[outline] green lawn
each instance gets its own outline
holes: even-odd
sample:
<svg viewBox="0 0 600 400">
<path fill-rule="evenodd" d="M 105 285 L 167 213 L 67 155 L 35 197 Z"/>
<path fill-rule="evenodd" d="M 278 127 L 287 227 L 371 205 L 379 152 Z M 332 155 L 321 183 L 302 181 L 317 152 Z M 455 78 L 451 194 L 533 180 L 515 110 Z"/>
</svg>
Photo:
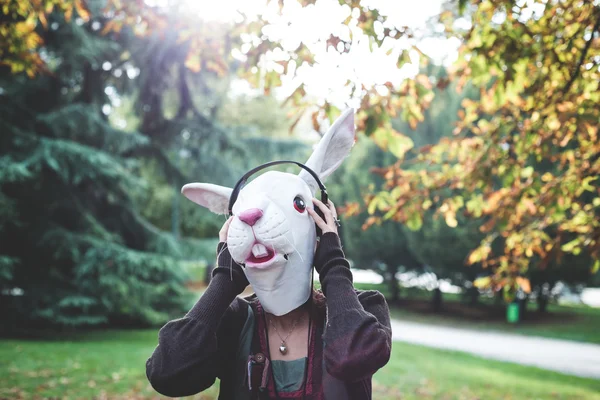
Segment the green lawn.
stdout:
<svg viewBox="0 0 600 400">
<path fill-rule="evenodd" d="M 464 328 L 503 331 L 520 334 L 578 341 L 600 344 L 600 308 L 578 305 L 572 306 L 549 304 L 547 314 L 539 314 L 536 310 L 536 304 L 530 303 L 528 309 L 531 319 L 525 319 L 518 324 L 514 325 L 506 323 L 502 306 L 494 305 L 492 299 L 482 298 L 478 307 L 471 307 L 461 302 L 459 294 L 443 294 L 444 302 L 449 309 L 458 308 L 462 311 L 473 310 L 473 315 L 469 317 L 450 312 L 446 312 L 438 314 L 433 313 L 429 304 L 432 294 L 423 290 L 402 288 L 403 299 L 400 304 L 390 306 L 392 316 L 397 319 Z M 364 289 L 377 289 L 386 295 L 387 289 L 384 285 L 364 284 L 356 284 L 357 288 Z"/>
<path fill-rule="evenodd" d="M 20 399 L 43 398 L 78 398 L 140 399 L 161 398 L 152 391 L 145 377 L 145 361 L 156 344 L 157 330 L 142 330 L 138 331 L 114 331 L 80 334 L 65 340 L 45 341 L 7 340 L 0 341 L 0 398 Z M 485 360 L 461 353 L 438 350 L 394 342 L 392 359 L 386 367 L 377 373 L 374 379 L 374 399 L 581 399 L 600 400 L 600 381 L 571 377 L 534 368 L 518 366 L 513 364 Z M 198 399 L 216 399 L 217 388 L 213 388 L 210 392 L 194 397 Z"/>
</svg>

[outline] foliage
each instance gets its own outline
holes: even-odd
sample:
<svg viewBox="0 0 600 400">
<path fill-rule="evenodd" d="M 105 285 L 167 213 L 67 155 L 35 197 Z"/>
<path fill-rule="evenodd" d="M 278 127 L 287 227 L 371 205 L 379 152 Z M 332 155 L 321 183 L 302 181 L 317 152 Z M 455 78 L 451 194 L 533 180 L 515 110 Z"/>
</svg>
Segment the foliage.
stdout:
<svg viewBox="0 0 600 400">
<path fill-rule="evenodd" d="M 357 117 L 357 128 L 399 159 L 380 173 L 386 179 L 381 190 L 368 200 L 373 214 L 368 226 L 387 218 L 418 231 L 426 214 L 432 212 L 443 217 L 449 228 L 457 227 L 462 215 L 485 221 L 480 229 L 486 236 L 470 254 L 467 262 L 488 267 L 493 276 L 485 282 L 495 289 L 503 287 L 509 300 L 519 286 L 526 291 L 530 284 L 523 277 L 554 264 L 569 270 L 568 255 L 579 257 L 578 264 L 589 259 L 588 274 L 575 274 L 585 281 L 600 268 L 600 237 L 598 183 L 600 163 L 598 143 L 599 53 L 600 6 L 596 2 L 498 1 L 460 1 L 447 4 L 434 27 L 446 38 L 458 38 L 462 44 L 450 78 L 439 78 L 425 70 L 401 82 L 378 81 L 367 84 L 353 78 L 342 84 L 352 103 L 361 105 Z M 160 44 L 144 48 L 157 55 L 156 62 L 149 66 L 139 105 L 144 116 L 140 130 L 158 141 L 181 132 L 181 117 L 168 122 L 161 111 L 166 80 L 174 73 L 181 88 L 175 116 L 189 116 L 190 126 L 214 126 L 203 122 L 215 107 L 200 111 L 190 100 L 189 72 L 209 71 L 221 76 L 243 63 L 242 77 L 267 94 L 286 79 L 300 83 L 285 103 L 294 106 L 292 128 L 311 107 L 300 71 L 318 64 L 316 54 L 323 49 L 340 56 L 340 62 L 358 46 L 367 43 L 370 52 L 396 58 L 398 69 L 418 61 L 423 68 L 430 61 L 418 47 L 421 36 L 407 27 L 397 26 L 383 11 L 359 1 L 335 2 L 298 1 L 294 2 L 267 2 L 285 16 L 297 9 L 291 3 L 307 9 L 327 4 L 339 6 L 342 12 L 332 18 L 331 34 L 325 30 L 293 47 L 268 32 L 281 21 L 271 15 L 249 17 L 238 24 L 226 27 L 190 19 L 176 9 L 169 11 L 137 2 L 109 1 L 102 15 L 115 15 L 112 19 L 101 18 L 102 32 L 123 41 L 130 33 Z M 463 100 L 454 135 L 414 150 L 415 142 L 393 122 L 400 115 L 413 130 L 424 121 L 437 89 L 447 88 L 451 80 L 459 91 L 469 83 L 480 92 Z M 321 130 L 320 119 L 334 119 L 340 106 L 327 99 L 319 103 L 320 109 L 312 114 L 314 129 Z M 43 26 L 44 14 L 32 13 L 29 26 Z M 234 60 L 229 51 L 239 47 Z M 428 168 L 413 168 L 417 163 Z"/>
<path fill-rule="evenodd" d="M 419 160 L 437 166 L 436 171 L 412 171 L 393 166 L 387 172 L 387 187 L 399 187 L 385 212 L 391 213 L 394 220 L 406 221 L 423 212 L 423 205 L 429 200 L 450 226 L 455 226 L 458 212 L 486 220 L 481 230 L 486 236 L 467 261 L 494 268 L 495 274 L 490 284 L 515 288 L 519 274 L 525 274 L 529 267 L 546 268 L 550 262 L 563 259 L 565 253 L 576 255 L 586 253 L 596 260 L 600 255 L 598 212 L 600 202 L 596 180 L 600 166 L 596 136 L 599 111 L 594 105 L 600 97 L 597 57 L 600 47 L 594 45 L 599 23 L 600 8 L 588 2 L 583 7 L 557 2 L 547 3 L 538 14 L 526 15 L 532 10 L 526 5 L 515 5 L 511 2 L 483 2 L 472 9 L 472 28 L 462 35 L 465 41 L 455 73 L 460 82 L 470 81 L 482 88 L 480 101 L 462 101 L 465 109 L 455 130 L 455 138 L 441 141 L 438 145 L 421 149 Z M 437 194 L 443 187 L 459 191 L 456 196 L 443 198 Z M 557 31 L 568 32 L 562 36 L 556 36 Z M 572 268 L 567 262 L 562 268 Z"/>
<path fill-rule="evenodd" d="M 3 17 L 0 22 L 0 65 L 7 65 L 13 73 L 25 72 L 29 77 L 33 77 L 39 70 L 47 70 L 45 63 L 39 49 L 43 44 L 43 36 L 39 31 L 39 24 L 46 30 L 49 25 L 48 21 L 52 12 L 59 12 L 63 14 L 66 21 L 70 21 L 74 13 L 80 18 L 85 20 L 89 19 L 89 14 L 82 0 L 60 0 L 34 1 L 7 0 L 2 6 Z"/>
<path fill-rule="evenodd" d="M 362 213 L 343 218 L 341 232 L 345 253 L 352 261 L 355 267 L 372 269 L 381 274 L 389 286 L 391 294 L 389 300 L 396 301 L 399 297 L 398 283 L 396 275 L 400 270 L 412 270 L 421 268 L 421 263 L 416 260 L 403 229 L 402 225 L 386 222 L 374 227 L 367 233 L 361 229 L 368 215 L 367 211 Z M 329 180 L 327 185 L 330 198 L 335 201 L 336 206 L 361 201 L 364 195 L 375 186 L 380 178 L 372 173 L 372 169 L 381 167 L 387 163 L 392 156 L 379 148 L 371 141 L 363 135 L 358 135 L 358 142 L 353 149 L 351 156 L 347 158 L 340 168 Z"/>
<path fill-rule="evenodd" d="M 478 100 L 465 99 L 453 137 L 419 149 L 418 162 L 436 167 L 428 169 L 407 168 L 401 160 L 414 143 L 394 129 L 390 119 L 400 111 L 413 128 L 424 119 L 423 111 L 433 100 L 433 81 L 422 73 L 397 85 L 389 82 L 366 87 L 349 80 L 345 86 L 351 96 L 360 98 L 357 128 L 374 137 L 374 141 L 398 157 L 399 161 L 381 172 L 386 181 L 383 190 L 370 200 L 370 208 L 377 212 L 370 225 L 382 218 L 405 223 L 414 229 L 420 228 L 423 214 L 433 209 L 452 228 L 458 226 L 458 213 L 486 220 L 480 230 L 487 235 L 468 257 L 469 264 L 480 263 L 494 272 L 489 284 L 496 288 L 503 287 L 509 300 L 520 285 L 526 291 L 528 284 L 518 276 L 526 274 L 529 268 L 543 269 L 553 260 L 559 261 L 567 254 L 585 254 L 593 260 L 600 259 L 600 227 L 597 177 L 600 169 L 598 130 L 599 109 L 596 105 L 600 99 L 598 58 L 600 50 L 598 38 L 600 7 L 594 2 L 554 2 L 474 1 L 461 3 L 469 28 L 462 31 L 452 10 L 442 11 L 438 22 L 448 37 L 458 37 L 463 43 L 452 76 L 461 88 L 468 82 L 481 89 Z M 390 25 L 386 16 L 357 2 L 351 2 L 357 11 L 344 21 L 344 25 L 356 25 L 369 41 L 372 51 L 386 51 L 398 37 L 414 44 L 414 33 Z M 264 57 L 276 55 L 285 69 L 291 63 L 317 64 L 308 47 L 286 52 L 277 41 L 262 37 L 247 54 L 252 64 Z M 350 51 L 352 44 L 333 36 L 319 40 L 314 46 L 344 53 Z M 335 106 L 326 102 L 320 115 L 331 118 L 336 114 Z M 301 84 L 290 99 L 300 102 L 304 99 L 305 89 Z M 408 49 L 399 54 L 399 66 L 408 61 Z M 588 265 L 591 273 L 599 269 L 600 260 Z M 454 192 L 449 198 L 439 192 L 449 189 Z M 438 87 L 447 86 L 447 79 L 435 82 Z"/>
<path fill-rule="evenodd" d="M 153 138 L 134 130 L 117 129 L 106 120 L 107 86 L 118 85 L 129 77 L 110 75 L 104 67 L 107 63 L 117 65 L 123 54 L 119 45 L 101 36 L 91 26 L 69 20 L 61 12 L 47 15 L 50 30 L 43 33 L 44 54 L 52 71 L 31 79 L 4 69 L 0 73 L 0 106 L 1 146 L 0 199 L 6 207 L 0 218 L 0 277 L 2 317 L 11 323 L 2 327 L 7 329 L 45 325 L 60 326 L 90 326 L 110 323 L 124 325 L 145 325 L 161 323 L 184 310 L 187 303 L 183 274 L 178 264 L 179 248 L 171 236 L 157 229 L 140 216 L 132 200 L 132 193 L 144 192 L 144 184 L 135 173 L 139 160 L 130 155 L 152 146 Z"/>
</svg>

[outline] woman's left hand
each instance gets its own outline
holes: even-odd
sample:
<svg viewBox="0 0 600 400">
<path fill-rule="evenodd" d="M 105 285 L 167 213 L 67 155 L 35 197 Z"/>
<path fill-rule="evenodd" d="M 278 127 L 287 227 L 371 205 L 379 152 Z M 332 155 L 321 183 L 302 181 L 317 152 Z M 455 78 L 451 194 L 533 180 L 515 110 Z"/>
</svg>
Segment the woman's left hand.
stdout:
<svg viewBox="0 0 600 400">
<path fill-rule="evenodd" d="M 334 204 L 331 200 L 328 200 L 329 207 L 328 207 L 318 199 L 313 198 L 314 205 L 320 209 L 324 215 L 325 219 L 324 221 L 313 209 L 307 208 L 308 212 L 324 234 L 328 232 L 333 232 L 338 235 L 337 215 Z"/>
</svg>

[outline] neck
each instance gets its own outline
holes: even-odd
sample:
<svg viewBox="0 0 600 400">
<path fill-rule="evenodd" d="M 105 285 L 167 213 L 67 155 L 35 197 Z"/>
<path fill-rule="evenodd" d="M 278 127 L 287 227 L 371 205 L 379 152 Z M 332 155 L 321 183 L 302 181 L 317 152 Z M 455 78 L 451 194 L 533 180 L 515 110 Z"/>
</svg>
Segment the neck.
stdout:
<svg viewBox="0 0 600 400">
<path fill-rule="evenodd" d="M 299 323 L 299 319 L 306 317 L 308 313 L 307 306 L 303 305 L 282 316 L 277 316 L 270 314 L 268 314 L 269 319 L 275 323 L 284 330 L 291 329 L 295 323 Z"/>
</svg>

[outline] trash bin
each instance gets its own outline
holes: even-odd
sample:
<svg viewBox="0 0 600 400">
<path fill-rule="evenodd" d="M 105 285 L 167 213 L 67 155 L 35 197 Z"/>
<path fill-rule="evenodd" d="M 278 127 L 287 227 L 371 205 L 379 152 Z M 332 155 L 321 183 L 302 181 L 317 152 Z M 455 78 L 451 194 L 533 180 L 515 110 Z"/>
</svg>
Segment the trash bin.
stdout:
<svg viewBox="0 0 600 400">
<path fill-rule="evenodd" d="M 507 308 L 507 322 L 512 324 L 517 323 L 519 322 L 519 318 L 520 308 L 518 303 L 516 302 L 512 302 L 514 303 L 509 304 Z"/>
</svg>

